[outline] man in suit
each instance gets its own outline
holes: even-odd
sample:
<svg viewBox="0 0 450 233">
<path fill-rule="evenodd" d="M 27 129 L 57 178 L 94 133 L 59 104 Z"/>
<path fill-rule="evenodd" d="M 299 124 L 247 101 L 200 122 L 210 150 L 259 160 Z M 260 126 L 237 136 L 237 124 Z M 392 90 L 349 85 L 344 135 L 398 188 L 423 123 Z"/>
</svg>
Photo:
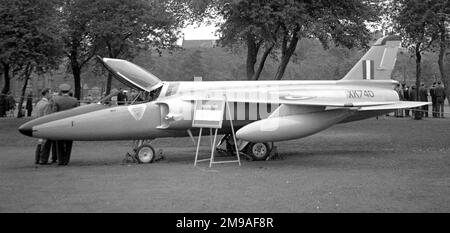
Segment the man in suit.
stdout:
<svg viewBox="0 0 450 233">
<path fill-rule="evenodd" d="M 428 101 L 428 90 L 424 83 L 422 83 L 420 88 L 419 89 L 419 101 L 426 102 Z M 423 107 L 422 105 L 422 116 L 427 117 L 428 117 L 428 105 L 424 105 Z"/>
<path fill-rule="evenodd" d="M 70 89 L 71 91 L 71 86 L 67 84 L 61 84 L 59 87 L 60 95 L 53 97 L 51 101 L 51 107 L 53 112 L 58 112 L 67 110 L 73 108 L 77 107 L 79 104 L 77 99 L 69 95 Z M 56 144 L 58 165 L 66 165 L 69 163 L 73 141 L 65 140 L 59 140 Z"/>
</svg>

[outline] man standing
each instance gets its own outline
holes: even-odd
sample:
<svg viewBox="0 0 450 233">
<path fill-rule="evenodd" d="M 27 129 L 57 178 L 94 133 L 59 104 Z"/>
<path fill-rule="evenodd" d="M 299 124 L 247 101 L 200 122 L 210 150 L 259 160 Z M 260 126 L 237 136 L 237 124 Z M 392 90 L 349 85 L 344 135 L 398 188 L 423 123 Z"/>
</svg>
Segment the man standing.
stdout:
<svg viewBox="0 0 450 233">
<path fill-rule="evenodd" d="M 38 164 L 44 165 L 48 164 L 48 160 L 50 152 L 50 150 L 54 141 L 50 140 L 39 139 L 39 144 L 37 145 L 35 159 L 35 163 Z M 49 105 L 49 100 L 51 97 L 50 88 L 46 88 L 41 91 L 42 98 L 36 103 L 35 110 L 33 113 L 34 118 L 35 117 L 40 117 L 51 113 L 50 104 Z"/>
<path fill-rule="evenodd" d="M 430 94 L 432 102 L 432 116 L 435 118 L 437 116 L 436 111 L 437 113 L 436 102 L 436 96 L 435 94 L 436 82 L 433 82 L 433 84 L 431 88 L 430 89 Z"/>
<path fill-rule="evenodd" d="M 406 84 L 401 85 L 403 86 L 403 97 L 405 101 L 410 101 L 409 89 L 406 85 Z M 409 109 L 405 109 L 405 117 L 409 117 Z"/>
<path fill-rule="evenodd" d="M 71 89 L 71 86 L 67 84 L 61 84 L 59 87 L 60 91 L 60 95 L 53 97 L 51 102 L 52 112 L 58 112 L 70 109 L 79 106 L 78 102 L 76 98 L 70 96 L 69 93 Z M 57 149 L 57 153 L 58 165 L 66 165 L 69 163 L 73 141 L 65 140 L 60 140 L 62 141 L 57 141 L 56 145 Z"/>
<path fill-rule="evenodd" d="M 419 96 L 416 94 L 418 94 L 416 90 L 417 90 L 415 85 L 411 86 L 409 94 L 410 100 L 411 101 L 419 101 Z M 417 110 L 420 110 L 420 107 L 416 107 L 411 109 L 411 112 L 413 119 L 418 120 L 420 120 L 422 118 L 422 114 Z"/>
<path fill-rule="evenodd" d="M 426 84 L 422 83 L 420 88 L 419 89 L 419 101 L 423 102 L 427 102 L 428 100 L 428 90 L 425 85 Z M 423 117 L 428 117 L 428 105 L 424 105 L 423 107 L 422 105 L 422 113 L 421 115 L 425 116 Z"/>
<path fill-rule="evenodd" d="M 399 99 L 400 101 L 404 101 L 403 90 L 400 85 L 401 84 L 397 84 L 396 89 L 395 87 L 395 91 L 398 93 Z M 396 118 L 397 117 L 403 117 L 403 109 L 397 109 L 394 114 Z"/>
<path fill-rule="evenodd" d="M 439 81 L 437 86 L 435 89 L 436 100 L 437 108 L 437 115 L 438 119 L 439 117 L 444 118 L 444 102 L 446 97 L 445 93 L 444 88 L 441 84 L 441 82 Z"/>
</svg>

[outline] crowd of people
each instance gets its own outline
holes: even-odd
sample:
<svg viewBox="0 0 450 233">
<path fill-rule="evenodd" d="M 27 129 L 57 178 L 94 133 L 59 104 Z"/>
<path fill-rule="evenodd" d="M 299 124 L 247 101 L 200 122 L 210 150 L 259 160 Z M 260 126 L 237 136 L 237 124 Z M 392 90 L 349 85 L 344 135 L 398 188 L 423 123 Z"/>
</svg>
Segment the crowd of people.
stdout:
<svg viewBox="0 0 450 233">
<path fill-rule="evenodd" d="M 422 82 L 419 88 L 418 87 L 418 93 L 415 84 L 410 87 L 404 84 L 400 85 L 399 83 L 395 89 L 399 96 L 401 101 L 415 101 L 428 102 L 431 96 L 432 108 L 431 112 L 432 117 L 437 118 L 444 118 L 444 104 L 446 97 L 444 87 L 440 81 L 432 83 L 434 84 L 429 88 Z M 425 105 L 419 108 L 409 109 L 400 109 L 395 112 L 395 117 L 408 117 L 410 116 L 416 119 L 424 117 L 429 117 L 429 105 Z"/>
</svg>

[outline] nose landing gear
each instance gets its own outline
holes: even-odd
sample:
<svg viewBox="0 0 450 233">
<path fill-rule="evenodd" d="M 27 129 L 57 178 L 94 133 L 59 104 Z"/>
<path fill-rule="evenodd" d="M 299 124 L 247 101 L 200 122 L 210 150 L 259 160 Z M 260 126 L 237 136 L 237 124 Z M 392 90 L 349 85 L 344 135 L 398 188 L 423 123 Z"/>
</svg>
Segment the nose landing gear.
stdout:
<svg viewBox="0 0 450 233">
<path fill-rule="evenodd" d="M 146 164 L 151 163 L 164 159 L 162 155 L 162 151 L 158 151 L 158 153 L 156 153 L 154 148 L 150 145 L 151 140 L 137 140 L 133 141 L 133 149 L 131 153 L 126 153 L 126 156 L 123 162 L 126 163 L 139 163 Z M 159 158 L 157 158 L 157 155 L 159 155 Z"/>
<path fill-rule="evenodd" d="M 143 144 L 145 145 L 142 145 L 136 149 L 136 154 L 135 156 L 139 163 L 151 163 L 154 161 L 155 157 L 155 151 L 153 147 L 147 144 Z"/>
</svg>

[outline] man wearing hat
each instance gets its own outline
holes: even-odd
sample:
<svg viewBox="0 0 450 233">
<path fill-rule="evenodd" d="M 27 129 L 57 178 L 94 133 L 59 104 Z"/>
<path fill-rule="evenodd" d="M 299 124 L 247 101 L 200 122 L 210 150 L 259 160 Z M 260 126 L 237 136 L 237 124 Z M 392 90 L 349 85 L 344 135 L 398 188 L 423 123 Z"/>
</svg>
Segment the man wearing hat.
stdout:
<svg viewBox="0 0 450 233">
<path fill-rule="evenodd" d="M 52 108 L 53 112 L 58 112 L 67 110 L 73 108 L 77 107 L 79 104 L 77 99 L 68 95 L 72 87 L 68 84 L 64 84 L 59 85 L 60 95 L 53 97 L 51 103 Z M 67 165 L 70 159 L 71 150 L 73 141 L 61 140 L 56 142 L 57 148 L 57 155 L 58 165 Z"/>
</svg>

